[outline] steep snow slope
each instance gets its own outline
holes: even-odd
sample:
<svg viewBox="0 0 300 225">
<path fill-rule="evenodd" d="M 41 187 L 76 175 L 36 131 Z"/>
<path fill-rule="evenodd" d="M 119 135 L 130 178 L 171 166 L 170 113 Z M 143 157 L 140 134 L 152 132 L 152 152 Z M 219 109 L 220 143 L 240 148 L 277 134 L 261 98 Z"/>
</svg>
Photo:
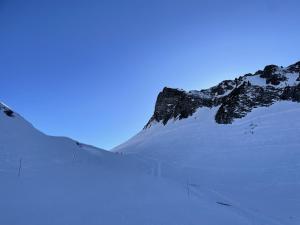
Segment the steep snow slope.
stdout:
<svg viewBox="0 0 300 225">
<path fill-rule="evenodd" d="M 153 225 L 197 225 L 201 224 L 212 225 L 227 224 L 236 225 L 251 224 L 251 219 L 238 210 L 218 203 L 226 200 L 206 190 L 199 191 L 196 186 L 187 185 L 179 180 L 163 178 L 159 172 L 153 172 L 156 168 L 150 163 L 138 157 L 111 153 L 82 144 L 67 138 L 53 137 L 45 135 L 34 128 L 18 114 L 1 104 L 0 109 L 0 225 L 65 225 L 70 224 L 75 225 L 92 224 L 103 225 L 117 225 L 121 224 L 134 225 L 148 224 Z"/>
<path fill-rule="evenodd" d="M 300 172 L 300 141 L 299 137 L 300 131 L 300 103 L 280 101 L 268 107 L 255 108 L 243 118 L 237 119 L 231 124 L 217 124 L 214 117 L 218 107 L 209 108 L 205 107 L 197 109 L 196 113 L 186 119 L 169 121 L 165 126 L 160 122 L 153 123 L 150 128 L 145 129 L 127 142 L 117 147 L 114 151 L 141 158 L 153 164 L 154 171 L 158 170 L 161 175 L 185 182 L 193 191 L 192 195 L 204 194 L 217 197 L 232 205 L 231 209 L 250 220 L 252 224 L 300 224 Z"/>
</svg>

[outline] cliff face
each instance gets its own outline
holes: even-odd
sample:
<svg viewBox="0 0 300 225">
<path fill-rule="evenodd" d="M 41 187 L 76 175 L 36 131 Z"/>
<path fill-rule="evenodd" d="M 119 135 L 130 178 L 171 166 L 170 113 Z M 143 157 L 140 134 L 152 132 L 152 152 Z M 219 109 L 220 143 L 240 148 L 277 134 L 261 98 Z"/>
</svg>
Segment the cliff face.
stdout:
<svg viewBox="0 0 300 225">
<path fill-rule="evenodd" d="M 226 80 L 211 88 L 198 91 L 186 91 L 179 89 L 167 88 L 166 86 L 159 94 L 156 101 L 154 114 L 144 128 L 150 127 L 155 122 L 161 122 L 165 124 L 172 119 L 183 119 L 192 115 L 199 107 L 219 107 L 215 117 L 216 122 L 220 124 L 228 124 L 233 123 L 234 119 L 243 117 L 254 108 L 259 107 L 266 107 L 272 105 L 274 102 L 282 100 L 300 102 L 300 61 L 285 68 L 274 65 L 269 65 L 253 74 L 247 74 L 239 77 L 233 80 Z"/>
</svg>

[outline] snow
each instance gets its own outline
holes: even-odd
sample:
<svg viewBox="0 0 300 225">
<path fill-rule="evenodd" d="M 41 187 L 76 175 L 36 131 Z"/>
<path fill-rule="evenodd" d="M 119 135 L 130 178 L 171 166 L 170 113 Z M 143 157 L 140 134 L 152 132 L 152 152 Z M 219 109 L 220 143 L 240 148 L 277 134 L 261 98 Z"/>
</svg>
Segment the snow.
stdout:
<svg viewBox="0 0 300 225">
<path fill-rule="evenodd" d="M 209 192 L 208 195 L 222 198 L 234 206 L 239 213 L 252 221 L 252 224 L 300 224 L 299 212 L 300 208 L 300 176 L 298 172 L 300 167 L 300 143 L 299 139 L 300 127 L 300 107 L 299 103 L 289 102 L 279 102 L 269 107 L 256 108 L 244 118 L 236 120 L 232 125 L 215 124 L 214 117 L 217 108 L 201 108 L 191 117 L 185 120 L 171 121 L 165 127 L 161 124 L 155 124 L 151 128 L 144 130 L 127 142 L 114 149 L 137 157 L 160 162 L 163 176 L 184 182 L 188 177 L 190 181 L 200 187 L 197 191 L 204 193 Z"/>
<path fill-rule="evenodd" d="M 261 78 L 261 77 L 257 75 L 255 76 L 250 76 L 246 77 L 247 80 L 245 81 L 249 81 L 251 84 L 252 85 L 262 86 L 262 87 L 266 86 L 266 80 L 265 78 Z"/>
<path fill-rule="evenodd" d="M 6 103 L 0 102 L 0 108 L 6 108 L 10 109 L 10 107 L 5 104 Z"/>
<path fill-rule="evenodd" d="M 268 86 L 272 86 L 276 88 L 283 88 L 287 86 L 294 86 L 299 84 L 299 80 L 298 82 L 297 79 L 299 75 L 298 73 L 283 73 L 284 75 L 287 79 L 286 81 L 281 81 L 279 85 L 266 84 L 266 80 L 265 78 L 261 78 L 259 75 L 251 76 L 244 77 L 245 81 L 249 81 L 252 85 L 255 85 L 264 87 Z"/>
<path fill-rule="evenodd" d="M 0 224 L 7 225 L 64 225 L 69 224 L 76 225 L 89 224 L 106 225 L 175 224 L 181 225 L 188 224 L 199 224 L 200 220 L 208 224 L 219 224 L 224 221 L 230 224 L 249 224 L 245 218 L 215 203 L 215 199 L 208 199 L 204 196 L 188 195 L 185 185 L 175 180 L 163 178 L 160 163 L 156 164 L 157 168 L 139 158 L 109 152 L 79 143 L 68 138 L 47 136 L 33 128 L 34 127 L 17 114 L 13 117 L 9 117 L 0 112 L 0 200 Z"/>
<path fill-rule="evenodd" d="M 200 108 L 193 116 L 186 119 L 169 121 L 166 126 L 156 123 L 141 132 L 127 142 L 115 148 L 112 153 L 62 137 L 50 137 L 38 131 L 18 114 L 10 118 L 0 111 L 0 225 L 64 225 L 68 224 L 111 225 L 197 225 L 201 224 L 210 225 L 228 224 L 233 225 L 300 225 L 300 150 L 299 134 L 300 130 L 300 104 L 286 101 L 276 103 L 269 107 L 256 108 L 244 118 L 236 120 L 232 125 L 215 124 L 214 117 L 217 108 Z"/>
<path fill-rule="evenodd" d="M 204 91 L 203 91 L 192 90 L 186 93 L 189 95 L 196 96 L 200 98 L 206 99 L 210 99 L 211 97 L 210 92 L 206 90 Z"/>
</svg>

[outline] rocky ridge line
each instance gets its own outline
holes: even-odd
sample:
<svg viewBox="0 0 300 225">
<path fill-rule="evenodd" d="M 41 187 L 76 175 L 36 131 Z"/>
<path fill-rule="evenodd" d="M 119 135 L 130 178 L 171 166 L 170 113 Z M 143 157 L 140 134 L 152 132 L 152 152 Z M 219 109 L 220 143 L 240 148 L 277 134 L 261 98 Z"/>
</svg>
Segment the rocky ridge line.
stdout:
<svg viewBox="0 0 300 225">
<path fill-rule="evenodd" d="M 282 100 L 300 102 L 300 61 L 285 68 L 274 65 L 268 65 L 263 70 L 259 70 L 253 74 L 249 73 L 232 80 L 226 80 L 211 88 L 198 91 L 186 91 L 179 89 L 165 87 L 158 95 L 153 116 L 150 119 L 144 128 L 149 128 L 154 122 L 161 122 L 165 125 L 170 119 L 182 119 L 187 118 L 193 114 L 199 107 L 219 107 L 215 117 L 215 121 L 220 124 L 231 124 L 235 119 L 244 117 L 248 113 L 254 108 L 271 106 L 274 102 Z"/>
</svg>

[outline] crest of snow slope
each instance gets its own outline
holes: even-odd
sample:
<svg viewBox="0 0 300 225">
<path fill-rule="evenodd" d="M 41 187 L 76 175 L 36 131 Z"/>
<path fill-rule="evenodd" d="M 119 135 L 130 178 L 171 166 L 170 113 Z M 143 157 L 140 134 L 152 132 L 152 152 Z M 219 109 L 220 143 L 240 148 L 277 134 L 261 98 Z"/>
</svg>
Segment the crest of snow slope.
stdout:
<svg viewBox="0 0 300 225">
<path fill-rule="evenodd" d="M 0 225 L 63 225 L 70 224 L 75 225 L 92 224 L 103 225 L 138 225 L 142 224 L 157 225 L 183 225 L 187 224 L 192 225 L 204 224 L 209 225 L 229 224 L 234 225 L 252 224 L 250 219 L 237 209 L 215 203 L 225 199 L 205 190 L 196 190 L 191 185 L 176 179 L 167 179 L 160 176 L 160 172 L 153 172 L 158 168 L 138 157 L 111 153 L 89 146 L 81 144 L 67 138 L 48 136 L 38 131 L 18 114 L 14 113 L 10 116 L 3 112 L 4 108 L 0 107 L 0 221 Z"/>
<path fill-rule="evenodd" d="M 299 137 L 300 131 L 300 103 L 279 101 L 268 107 L 262 107 L 254 109 L 242 119 L 238 119 L 231 124 L 217 124 L 213 118 L 218 108 L 200 108 L 190 117 L 186 119 L 169 121 L 165 126 L 161 123 L 157 123 L 142 131 L 130 140 L 114 149 L 116 151 L 142 158 L 157 167 L 163 176 L 175 177 L 191 184 L 195 191 L 203 193 L 207 191 L 229 202 L 237 208 L 238 212 L 252 220 L 252 224 L 300 224 L 300 172 L 300 141 Z"/>
</svg>

